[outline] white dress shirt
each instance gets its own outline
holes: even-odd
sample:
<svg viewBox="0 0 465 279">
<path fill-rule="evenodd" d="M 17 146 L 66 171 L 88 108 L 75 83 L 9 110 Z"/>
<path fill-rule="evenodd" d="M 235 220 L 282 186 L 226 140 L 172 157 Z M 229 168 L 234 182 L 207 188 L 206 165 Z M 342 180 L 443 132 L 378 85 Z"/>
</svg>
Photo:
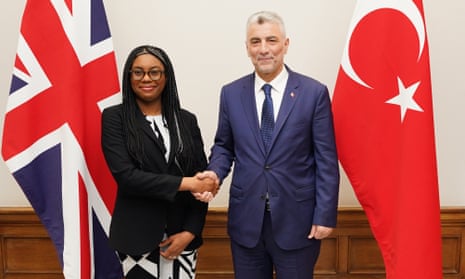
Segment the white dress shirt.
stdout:
<svg viewBox="0 0 465 279">
<path fill-rule="evenodd" d="M 282 100 L 287 82 L 289 74 L 286 68 L 284 66 L 283 69 L 271 82 L 267 82 L 272 86 L 271 95 L 273 104 L 274 120 L 276 121 L 279 110 Z M 262 79 L 255 73 L 255 95 L 257 111 L 258 119 L 260 127 L 261 125 L 261 119 L 263 102 L 265 98 L 264 92 L 262 88 L 266 82 Z"/>
</svg>

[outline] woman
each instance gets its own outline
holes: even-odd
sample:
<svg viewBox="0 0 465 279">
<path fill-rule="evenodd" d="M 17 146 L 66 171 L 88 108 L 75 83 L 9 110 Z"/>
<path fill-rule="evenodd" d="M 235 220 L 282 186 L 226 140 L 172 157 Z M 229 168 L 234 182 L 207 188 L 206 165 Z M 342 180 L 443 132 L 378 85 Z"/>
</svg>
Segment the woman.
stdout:
<svg viewBox="0 0 465 279">
<path fill-rule="evenodd" d="M 205 220 L 208 205 L 195 199 L 192 194 L 208 191 L 217 192 L 217 183 L 209 179 L 201 181 L 193 176 L 206 167 L 206 159 L 199 127 L 195 116 L 186 110 L 181 109 L 176 84 L 173 67 L 167 54 L 161 48 L 145 45 L 136 48 L 130 53 L 125 63 L 122 80 L 123 100 L 121 104 L 104 109 L 102 116 L 102 146 L 107 163 L 118 186 L 117 196 L 110 228 L 110 245 L 118 252 L 126 279 L 149 278 L 194 278 L 197 255 L 197 250 L 202 243 L 201 235 Z"/>
</svg>

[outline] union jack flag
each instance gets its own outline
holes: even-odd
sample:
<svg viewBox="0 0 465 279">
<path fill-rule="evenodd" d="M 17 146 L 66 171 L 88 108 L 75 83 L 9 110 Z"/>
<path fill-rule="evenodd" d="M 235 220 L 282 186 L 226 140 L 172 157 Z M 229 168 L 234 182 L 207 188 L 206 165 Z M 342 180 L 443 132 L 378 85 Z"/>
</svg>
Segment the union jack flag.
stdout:
<svg viewBox="0 0 465 279">
<path fill-rule="evenodd" d="M 2 154 L 4 160 L 47 230 L 57 250 L 65 278 L 122 279 L 121 267 L 115 252 L 109 248 L 107 242 L 109 227 L 116 190 L 116 185 L 105 163 L 100 142 L 100 115 L 104 107 L 118 102 L 120 98 L 116 62 L 109 28 L 102 0 L 28 0 L 23 15 L 11 85 L 4 122 Z"/>
</svg>

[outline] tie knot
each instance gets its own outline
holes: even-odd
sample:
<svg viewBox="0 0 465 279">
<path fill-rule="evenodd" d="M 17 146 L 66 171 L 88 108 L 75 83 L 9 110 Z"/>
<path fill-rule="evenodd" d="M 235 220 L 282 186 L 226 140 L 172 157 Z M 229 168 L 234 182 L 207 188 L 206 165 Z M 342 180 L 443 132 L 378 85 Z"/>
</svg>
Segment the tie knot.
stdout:
<svg viewBox="0 0 465 279">
<path fill-rule="evenodd" d="M 264 84 L 262 88 L 263 89 L 266 96 L 270 96 L 271 94 L 271 90 L 272 86 L 269 84 Z"/>
</svg>

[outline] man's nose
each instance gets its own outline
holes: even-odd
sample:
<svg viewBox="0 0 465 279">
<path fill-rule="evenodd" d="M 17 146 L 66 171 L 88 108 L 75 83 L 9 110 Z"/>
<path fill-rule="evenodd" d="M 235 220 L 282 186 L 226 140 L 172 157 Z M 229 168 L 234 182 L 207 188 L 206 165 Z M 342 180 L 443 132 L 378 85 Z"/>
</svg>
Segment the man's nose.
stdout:
<svg viewBox="0 0 465 279">
<path fill-rule="evenodd" d="M 268 51 L 269 49 L 268 45 L 266 41 L 263 41 L 260 45 L 260 52 L 262 52 L 263 53 Z"/>
</svg>

